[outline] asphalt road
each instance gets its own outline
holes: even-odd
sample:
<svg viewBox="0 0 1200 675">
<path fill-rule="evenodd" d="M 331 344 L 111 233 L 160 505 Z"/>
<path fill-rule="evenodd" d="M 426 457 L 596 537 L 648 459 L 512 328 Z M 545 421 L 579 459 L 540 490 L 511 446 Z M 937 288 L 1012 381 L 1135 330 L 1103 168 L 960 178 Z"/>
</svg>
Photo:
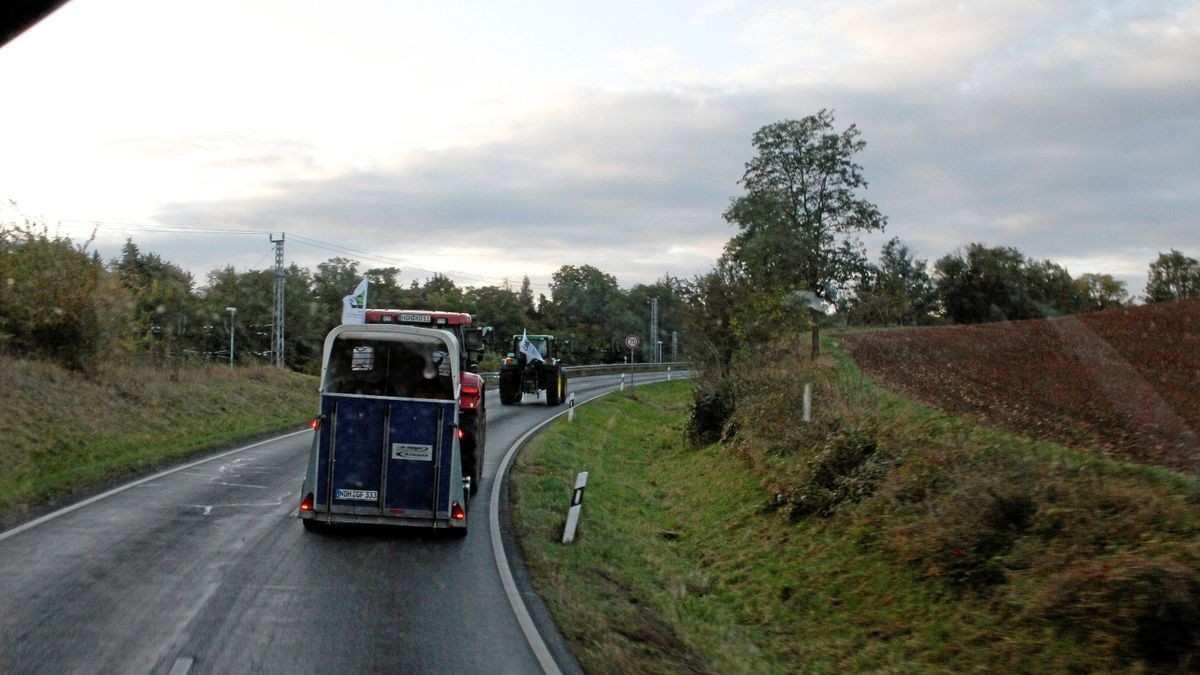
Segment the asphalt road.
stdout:
<svg viewBox="0 0 1200 675">
<path fill-rule="evenodd" d="M 488 436 L 482 490 L 471 500 L 469 535 L 463 540 L 405 528 L 346 528 L 327 533 L 307 533 L 294 516 L 312 432 L 298 432 L 223 453 L 149 479 L 19 531 L 0 532 L 0 673 L 110 672 L 149 673 L 311 672 L 528 673 L 543 672 L 503 588 L 492 547 L 488 508 L 502 456 L 518 437 L 564 407 L 550 409 L 530 399 L 519 407 L 500 406 L 494 387 L 488 394 Z M 579 670 L 528 581 L 514 540 L 503 531 L 506 514 L 500 513 L 503 542 L 517 590 L 557 667 L 566 673 Z M 571 380 L 571 389 L 579 402 L 617 386 L 615 375 Z M 638 374 L 639 384 L 662 375 Z"/>
</svg>

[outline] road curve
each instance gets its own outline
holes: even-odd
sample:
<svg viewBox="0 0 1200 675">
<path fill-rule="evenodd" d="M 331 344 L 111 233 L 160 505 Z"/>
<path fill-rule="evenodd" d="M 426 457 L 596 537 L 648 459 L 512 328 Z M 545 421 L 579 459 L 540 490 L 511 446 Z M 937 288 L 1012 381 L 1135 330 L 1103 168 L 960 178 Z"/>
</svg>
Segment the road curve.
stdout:
<svg viewBox="0 0 1200 675">
<path fill-rule="evenodd" d="M 312 432 L 293 433 L 216 455 L 134 483 L 0 535 L 0 672 L 41 673 L 83 672 L 216 673 L 259 671 L 527 673 L 543 671 L 504 589 L 492 546 L 489 506 L 499 463 L 516 438 L 563 408 L 548 408 L 532 401 L 517 407 L 500 406 L 494 389 L 488 392 L 488 444 L 481 492 L 472 500 L 469 536 L 460 540 L 416 530 L 393 528 L 346 528 L 327 533 L 307 533 L 293 516 Z M 564 673 L 579 669 L 530 585 L 502 512 L 497 520 L 516 591 L 553 662 Z M 580 401 L 616 387 L 616 375 L 574 379 L 570 386 Z M 663 375 L 638 374 L 639 384 Z M 496 501 L 505 510 L 506 493 Z"/>
</svg>

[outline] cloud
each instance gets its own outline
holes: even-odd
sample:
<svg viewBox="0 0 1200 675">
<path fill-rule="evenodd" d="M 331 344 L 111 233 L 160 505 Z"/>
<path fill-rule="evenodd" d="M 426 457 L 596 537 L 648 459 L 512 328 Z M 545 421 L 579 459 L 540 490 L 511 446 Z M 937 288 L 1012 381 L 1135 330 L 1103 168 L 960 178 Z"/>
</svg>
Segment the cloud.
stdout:
<svg viewBox="0 0 1200 675">
<path fill-rule="evenodd" d="M 1145 267 L 1157 252 L 1195 242 L 1200 195 L 1200 11 L 1195 3 L 1149 7 L 1024 3 L 954 5 L 910 0 L 847 7 L 837 4 L 753 14 L 740 36 L 769 59 L 705 86 L 681 82 L 687 55 L 663 46 L 617 53 L 646 80 L 677 82 L 660 90 L 579 89 L 567 102 L 526 117 L 490 140 L 408 153 L 391 163 L 316 178 L 302 174 L 270 183 L 264 193 L 220 201 L 180 201 L 163 206 L 156 218 L 164 224 L 285 230 L 402 260 L 411 268 L 473 270 L 493 278 L 532 275 L 543 280 L 561 264 L 594 264 L 628 284 L 650 281 L 667 271 L 684 276 L 707 270 L 734 230 L 720 217 L 751 154 L 750 135 L 761 125 L 833 108 L 840 126 L 856 122 L 869 146 L 858 158 L 872 186 L 866 194 L 891 218 L 887 233 L 865 239 L 873 254 L 888 237 L 899 236 L 930 260 L 970 241 L 1016 246 L 1030 256 L 1069 261 L 1072 273 L 1114 271 L 1140 291 Z M 279 153 L 302 155 L 304 148 L 280 146 Z"/>
</svg>

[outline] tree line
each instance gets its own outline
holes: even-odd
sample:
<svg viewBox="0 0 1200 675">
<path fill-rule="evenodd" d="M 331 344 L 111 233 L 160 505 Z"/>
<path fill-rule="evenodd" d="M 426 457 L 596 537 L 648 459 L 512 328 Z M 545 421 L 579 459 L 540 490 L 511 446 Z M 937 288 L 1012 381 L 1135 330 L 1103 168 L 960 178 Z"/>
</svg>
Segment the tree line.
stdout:
<svg viewBox="0 0 1200 675">
<path fill-rule="evenodd" d="M 0 225 L 0 351 L 51 359 L 79 371 L 112 361 L 139 359 L 162 365 L 228 360 L 232 332 L 235 363 L 270 361 L 275 279 L 274 269 L 240 271 L 231 266 L 213 269 L 201 283 L 181 267 L 127 240 L 119 256 L 106 261 L 86 242 L 79 244 L 34 223 Z M 639 335 L 645 346 L 633 355 L 639 361 L 653 358 L 648 337 L 650 298 L 657 298 L 663 359 L 671 359 L 673 338 L 684 330 L 687 282 L 667 274 L 655 282 L 622 289 L 614 276 L 589 265 L 564 265 L 551 276 L 550 295 L 534 295 L 528 276 L 515 288 L 509 284 L 463 287 L 441 274 L 403 284 L 399 267 L 361 268 L 357 261 L 336 256 L 311 269 L 293 264 L 285 270 L 285 358 L 287 367 L 313 373 L 319 367 L 324 336 L 341 321 L 342 300 L 365 276 L 369 283 L 368 304 L 372 307 L 454 311 L 474 314 L 478 324 L 494 327 L 493 360 L 509 350 L 511 337 L 523 332 L 556 334 L 568 363 L 618 362 L 630 352 L 624 345 L 625 335 Z"/>
</svg>

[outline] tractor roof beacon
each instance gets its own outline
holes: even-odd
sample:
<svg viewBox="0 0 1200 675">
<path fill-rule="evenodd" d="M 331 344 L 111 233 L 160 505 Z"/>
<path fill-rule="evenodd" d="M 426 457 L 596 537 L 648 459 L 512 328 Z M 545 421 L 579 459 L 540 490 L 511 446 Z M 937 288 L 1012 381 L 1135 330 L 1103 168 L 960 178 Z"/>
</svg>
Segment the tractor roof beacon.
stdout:
<svg viewBox="0 0 1200 675">
<path fill-rule="evenodd" d="M 568 384 L 562 361 L 558 355 L 558 343 L 553 335 L 513 335 L 510 351 L 501 363 L 499 389 L 501 404 L 512 405 L 520 403 L 523 396 L 528 393 L 538 397 L 545 391 L 546 406 L 557 406 L 567 399 Z"/>
</svg>

